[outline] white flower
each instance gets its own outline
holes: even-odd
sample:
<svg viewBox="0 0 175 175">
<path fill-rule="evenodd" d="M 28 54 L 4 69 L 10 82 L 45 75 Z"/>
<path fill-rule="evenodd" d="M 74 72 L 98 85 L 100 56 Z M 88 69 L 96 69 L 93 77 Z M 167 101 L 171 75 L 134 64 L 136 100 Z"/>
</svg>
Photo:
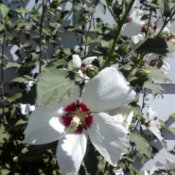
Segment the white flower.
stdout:
<svg viewBox="0 0 175 175">
<path fill-rule="evenodd" d="M 121 169 L 117 169 L 115 172 L 115 175 L 124 175 L 123 169 L 119 168 Z"/>
<path fill-rule="evenodd" d="M 158 161 L 157 163 L 156 161 L 156 166 L 160 168 L 160 169 L 164 168 L 163 169 L 165 168 L 167 170 L 171 170 L 169 171 L 174 170 L 175 170 L 175 161 L 169 158 L 166 158 L 166 160 L 165 164 L 162 163 Z"/>
<path fill-rule="evenodd" d="M 151 107 L 149 107 L 146 114 L 142 116 L 145 118 L 145 121 L 147 129 L 151 131 L 159 140 L 163 140 L 163 136 L 162 138 L 161 133 L 159 129 L 160 127 L 160 123 L 158 119 L 157 118 L 157 113 L 154 111 L 153 111 Z"/>
<path fill-rule="evenodd" d="M 157 171 L 157 169 L 154 165 L 153 168 L 149 171 L 144 170 L 144 175 L 153 175 L 155 171 L 156 169 Z"/>
<path fill-rule="evenodd" d="M 26 115 L 35 110 L 35 106 L 34 105 L 26 104 L 20 104 L 21 113 L 24 115 Z"/>
<path fill-rule="evenodd" d="M 170 70 L 170 65 L 166 62 L 164 61 L 160 69 L 161 69 L 161 70 L 164 74 L 168 74 L 168 73 Z"/>
<path fill-rule="evenodd" d="M 141 19 L 144 13 L 144 11 L 134 8 L 131 11 L 131 12 L 128 18 L 128 22 L 124 26 L 121 33 L 123 35 L 129 37 L 140 34 L 142 31 L 143 33 L 143 28 L 145 24 L 145 23 L 146 22 Z"/>
<path fill-rule="evenodd" d="M 95 56 L 88 57 L 83 60 L 80 60 L 82 59 L 78 56 L 80 55 L 75 54 L 73 55 L 72 56 L 72 62 L 75 67 L 79 69 L 78 72 L 79 76 L 83 79 L 85 80 L 89 80 L 89 78 L 86 74 L 86 71 L 87 69 L 92 67 L 92 64 L 91 63 L 96 59 L 98 58 Z"/>
<path fill-rule="evenodd" d="M 29 92 L 30 91 L 32 86 L 34 85 L 34 81 L 27 81 L 23 82 L 26 84 L 26 91 Z"/>
<path fill-rule="evenodd" d="M 164 60 L 166 59 L 161 60 L 157 54 L 147 54 L 144 58 L 146 62 L 145 61 L 145 66 L 150 72 L 152 76 L 148 77 L 155 83 L 162 83 L 171 82 L 171 81 L 168 76 L 168 74 L 170 70 L 170 65 Z"/>
<path fill-rule="evenodd" d="M 129 107 L 125 105 L 125 106 L 117 108 L 118 109 L 114 109 L 110 111 L 109 110 L 109 114 L 113 116 L 117 121 L 118 122 L 122 124 L 125 128 L 127 131 L 128 132 L 129 132 L 129 128 L 131 124 L 133 117 L 134 114 L 132 109 Z"/>
<path fill-rule="evenodd" d="M 44 107 L 39 107 L 34 111 L 29 119 L 28 125 L 24 132 L 25 136 L 25 142 L 31 144 L 43 144 L 59 140 L 57 148 L 57 158 L 59 166 L 64 175 L 75 175 L 77 174 L 86 151 L 87 139 L 89 137 L 93 145 L 106 160 L 113 166 L 117 166 L 117 161 L 120 159 L 121 155 L 127 151 L 128 143 L 127 130 L 111 116 L 103 111 L 110 110 L 117 107 L 122 106 L 135 98 L 135 92 L 129 87 L 127 82 L 121 73 L 114 68 L 110 67 L 102 70 L 92 79 L 86 84 L 80 98 L 76 90 L 71 94 L 69 98 L 59 103 L 50 104 Z"/>
<path fill-rule="evenodd" d="M 173 34 L 174 36 L 175 30 L 175 19 L 174 19 L 170 21 L 169 21 L 167 25 L 164 27 L 163 32 L 167 33 L 168 34 Z M 162 18 L 160 18 L 157 23 L 158 29 L 156 30 L 160 31 L 160 30 L 164 24 L 164 22 Z"/>
<path fill-rule="evenodd" d="M 144 59 L 146 60 L 146 62 L 149 66 L 156 67 L 157 67 L 159 63 L 158 56 L 159 55 L 153 54 L 147 54 Z M 162 67 L 161 65 L 160 69 L 164 74 L 167 74 L 170 70 L 170 66 L 166 61 L 162 60 Z"/>
<path fill-rule="evenodd" d="M 140 33 L 140 34 L 135 35 L 131 36 L 131 41 L 134 43 L 132 44 L 137 44 L 142 41 L 143 41 L 145 37 L 144 36 L 144 35 Z"/>
</svg>

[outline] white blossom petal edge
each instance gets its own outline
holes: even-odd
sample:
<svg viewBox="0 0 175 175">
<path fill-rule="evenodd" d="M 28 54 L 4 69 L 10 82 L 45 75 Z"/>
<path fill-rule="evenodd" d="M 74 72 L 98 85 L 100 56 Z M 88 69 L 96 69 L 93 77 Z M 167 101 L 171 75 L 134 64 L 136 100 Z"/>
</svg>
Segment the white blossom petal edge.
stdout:
<svg viewBox="0 0 175 175">
<path fill-rule="evenodd" d="M 159 140 L 163 140 L 163 136 L 162 138 L 161 133 L 159 129 L 160 127 L 160 123 L 157 117 L 157 113 L 154 111 L 153 111 L 151 107 L 149 107 L 146 114 L 144 116 L 146 124 L 147 129 L 151 131 Z"/>
<path fill-rule="evenodd" d="M 76 175 L 78 172 L 85 154 L 88 136 L 94 146 L 105 159 L 113 166 L 117 166 L 117 162 L 127 150 L 129 143 L 127 133 L 127 129 L 112 116 L 104 112 L 117 106 L 122 106 L 135 98 L 135 92 L 129 87 L 128 83 L 123 76 L 118 70 L 112 67 L 104 69 L 86 84 L 80 98 L 77 93 L 77 100 L 70 95 L 70 98 L 59 103 L 53 103 L 46 106 L 37 108 L 30 117 L 27 127 L 24 132 L 25 136 L 25 142 L 31 144 L 43 144 L 58 140 L 59 140 L 57 148 L 57 155 L 58 163 L 63 174 L 70 175 Z"/>
<path fill-rule="evenodd" d="M 35 110 L 35 105 L 25 104 L 20 104 L 21 113 L 24 115 L 26 115 Z"/>
</svg>

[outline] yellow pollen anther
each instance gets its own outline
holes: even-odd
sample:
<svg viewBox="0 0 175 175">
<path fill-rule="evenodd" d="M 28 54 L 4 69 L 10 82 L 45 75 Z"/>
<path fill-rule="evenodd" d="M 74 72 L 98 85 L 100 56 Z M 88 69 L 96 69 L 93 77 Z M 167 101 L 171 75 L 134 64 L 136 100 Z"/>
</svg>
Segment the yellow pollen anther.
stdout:
<svg viewBox="0 0 175 175">
<path fill-rule="evenodd" d="M 70 131 L 72 132 L 76 131 L 78 127 L 81 122 L 81 120 L 79 116 L 74 116 L 71 121 L 70 125 L 69 126 Z"/>
</svg>

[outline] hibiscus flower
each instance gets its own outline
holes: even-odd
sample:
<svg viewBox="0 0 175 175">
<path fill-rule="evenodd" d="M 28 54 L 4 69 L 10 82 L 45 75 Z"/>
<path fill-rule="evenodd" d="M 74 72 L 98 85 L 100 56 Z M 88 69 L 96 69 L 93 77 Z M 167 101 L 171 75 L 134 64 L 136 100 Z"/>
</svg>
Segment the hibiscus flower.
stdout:
<svg viewBox="0 0 175 175">
<path fill-rule="evenodd" d="M 83 79 L 86 83 L 90 78 L 86 75 L 87 68 L 88 69 L 93 67 L 92 62 L 96 59 L 98 58 L 95 56 L 88 57 L 83 60 L 81 60 L 80 56 L 76 54 L 73 54 L 72 57 L 72 62 L 75 67 L 75 68 L 79 69 L 78 72 L 79 77 Z"/>
<path fill-rule="evenodd" d="M 121 123 L 116 121 L 116 119 L 105 112 L 106 111 L 122 106 L 135 98 L 135 92 L 129 87 L 128 83 L 120 72 L 116 68 L 110 67 L 102 70 L 92 79 L 88 81 L 85 85 L 80 97 L 79 96 L 79 91 L 76 90 L 72 92 L 68 99 L 66 99 L 58 103 L 51 103 L 48 105 L 43 107 L 39 107 L 31 114 L 27 127 L 24 132 L 25 136 L 25 142 L 31 144 L 44 144 L 58 140 L 59 140 L 57 148 L 57 158 L 59 166 L 64 175 L 75 175 L 77 174 L 86 151 L 87 141 L 88 137 L 99 153 L 112 165 L 117 167 L 117 162 L 121 157 L 121 155 L 127 151 L 128 145 L 129 143 L 127 135 L 127 131 Z"/>
<path fill-rule="evenodd" d="M 161 133 L 159 129 L 160 127 L 160 123 L 157 117 L 158 116 L 156 112 L 151 109 L 153 108 L 149 107 L 147 111 L 146 115 L 142 115 L 144 116 L 147 129 L 153 133 L 160 141 L 164 139 L 163 138 L 161 135 Z"/>
</svg>

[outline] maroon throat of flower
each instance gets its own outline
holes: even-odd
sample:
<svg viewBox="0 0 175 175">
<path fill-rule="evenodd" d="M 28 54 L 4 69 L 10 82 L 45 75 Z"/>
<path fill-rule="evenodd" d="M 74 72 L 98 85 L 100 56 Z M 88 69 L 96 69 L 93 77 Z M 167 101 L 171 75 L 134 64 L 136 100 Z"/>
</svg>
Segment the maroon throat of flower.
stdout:
<svg viewBox="0 0 175 175">
<path fill-rule="evenodd" d="M 70 130 L 70 132 L 79 134 L 83 132 L 83 129 L 87 129 L 90 128 L 93 121 L 93 117 L 90 110 L 84 103 L 77 101 L 78 102 L 74 102 L 68 105 L 64 108 L 64 115 L 61 116 L 61 119 L 64 126 Z"/>
</svg>

